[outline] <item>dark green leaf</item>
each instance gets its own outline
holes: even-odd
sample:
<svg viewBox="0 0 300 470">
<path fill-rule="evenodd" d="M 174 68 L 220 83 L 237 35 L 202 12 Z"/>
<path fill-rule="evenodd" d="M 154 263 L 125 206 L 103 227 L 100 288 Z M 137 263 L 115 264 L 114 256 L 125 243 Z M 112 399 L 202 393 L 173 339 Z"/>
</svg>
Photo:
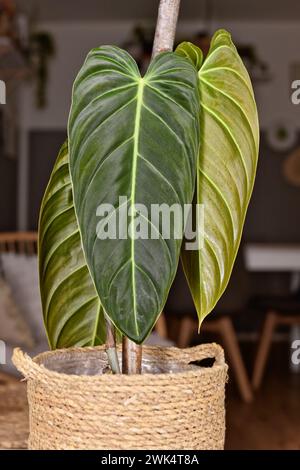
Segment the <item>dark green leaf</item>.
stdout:
<svg viewBox="0 0 300 470">
<path fill-rule="evenodd" d="M 136 63 L 127 52 L 115 47 L 105 46 L 91 51 L 75 82 L 69 123 L 70 167 L 74 191 L 75 208 L 80 227 L 85 255 L 98 293 L 105 310 L 115 325 L 127 336 L 140 344 L 151 330 L 164 305 L 176 271 L 182 239 L 174 239 L 173 233 L 168 240 L 160 233 L 161 227 L 158 221 L 149 220 L 151 204 L 183 205 L 192 201 L 199 144 L 199 105 L 196 70 L 189 61 L 172 53 L 161 53 L 152 63 L 143 79 L 140 75 Z M 109 216 L 118 218 L 131 206 L 136 210 L 121 227 L 129 230 L 131 236 L 124 240 L 117 235 L 117 239 L 99 239 L 105 227 L 96 228 L 100 220 L 96 215 L 98 205 L 110 203 L 114 209 Z M 138 218 L 144 221 L 148 229 L 158 234 L 158 239 L 132 239 L 133 223 Z M 126 196 L 129 202 L 120 208 L 119 196 Z M 137 204 L 144 204 L 149 214 L 142 214 Z"/>
</svg>

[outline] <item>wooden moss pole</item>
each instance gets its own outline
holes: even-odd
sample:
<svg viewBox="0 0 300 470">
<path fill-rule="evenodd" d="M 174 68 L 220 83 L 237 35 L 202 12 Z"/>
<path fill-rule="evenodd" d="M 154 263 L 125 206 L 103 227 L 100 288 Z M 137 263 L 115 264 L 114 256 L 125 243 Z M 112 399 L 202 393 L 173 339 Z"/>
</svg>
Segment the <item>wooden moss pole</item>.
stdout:
<svg viewBox="0 0 300 470">
<path fill-rule="evenodd" d="M 174 43 L 175 36 L 178 17 L 180 4 L 180 0 L 161 0 L 160 2 L 157 21 L 154 41 L 152 53 L 152 58 L 154 58 L 158 53 L 166 51 L 172 51 Z"/>
<path fill-rule="evenodd" d="M 142 366 L 142 346 L 135 343 L 124 336 L 122 346 L 122 373 L 130 375 L 135 374 L 140 374 Z"/>
<path fill-rule="evenodd" d="M 152 54 L 152 60 L 158 54 L 165 51 L 172 51 L 173 48 L 180 5 L 180 0 L 160 0 L 154 40 Z M 124 336 L 123 340 L 122 355 L 122 370 L 123 374 L 141 374 L 142 354 L 142 346 L 135 343 Z"/>
</svg>

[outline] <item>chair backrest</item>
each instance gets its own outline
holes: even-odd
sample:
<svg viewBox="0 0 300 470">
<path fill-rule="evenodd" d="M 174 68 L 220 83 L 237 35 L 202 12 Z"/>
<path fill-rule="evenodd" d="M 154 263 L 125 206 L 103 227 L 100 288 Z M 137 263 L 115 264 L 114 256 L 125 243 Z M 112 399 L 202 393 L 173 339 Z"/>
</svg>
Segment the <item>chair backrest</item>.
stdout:
<svg viewBox="0 0 300 470">
<path fill-rule="evenodd" d="M 38 236 L 37 232 L 10 232 L 6 233 L 0 233 L 0 253 L 18 253 L 22 254 L 33 255 L 37 253 L 37 244 Z"/>
</svg>

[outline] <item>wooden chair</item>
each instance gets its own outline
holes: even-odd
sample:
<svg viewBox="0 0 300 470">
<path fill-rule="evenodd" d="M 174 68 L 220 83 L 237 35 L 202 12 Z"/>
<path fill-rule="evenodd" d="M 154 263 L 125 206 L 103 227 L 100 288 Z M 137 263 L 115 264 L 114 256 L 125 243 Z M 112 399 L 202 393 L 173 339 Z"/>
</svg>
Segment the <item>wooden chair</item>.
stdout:
<svg viewBox="0 0 300 470">
<path fill-rule="evenodd" d="M 229 316 L 225 315 L 212 320 L 204 321 L 201 327 L 201 332 L 205 332 L 216 335 L 220 338 L 225 351 L 226 356 L 234 373 L 238 388 L 243 401 L 250 403 L 253 399 L 253 395 L 251 386 L 241 353 L 238 341 L 231 318 Z M 178 347 L 183 348 L 188 347 L 198 327 L 198 321 L 188 315 L 182 319 L 178 339 Z"/>
<path fill-rule="evenodd" d="M 239 391 L 242 399 L 247 403 L 251 402 L 253 398 L 252 388 L 244 363 L 241 353 L 236 333 L 232 321 L 232 317 L 242 312 L 248 301 L 249 292 L 248 279 L 248 275 L 245 269 L 242 254 L 237 258 L 234 270 L 231 277 L 230 285 L 221 299 L 215 311 L 203 321 L 201 328 L 201 332 L 207 332 L 217 336 L 224 348 L 225 355 L 234 374 Z M 181 319 L 177 340 L 177 345 L 182 348 L 190 346 L 193 336 L 196 336 L 198 328 L 198 322 L 194 306 L 185 279 L 182 268 L 179 267 L 165 310 Z"/>
<path fill-rule="evenodd" d="M 298 295 L 258 297 L 253 303 L 257 308 L 267 312 L 263 325 L 261 335 L 259 341 L 253 372 L 252 383 L 253 389 L 257 390 L 261 385 L 266 365 L 270 351 L 274 333 L 277 328 L 282 325 L 295 326 L 300 324 L 300 296 Z"/>
<path fill-rule="evenodd" d="M 37 253 L 37 241 L 38 237 L 37 232 L 9 232 L 7 233 L 0 233 L 0 253 L 16 253 L 32 255 Z"/>
<path fill-rule="evenodd" d="M 162 338 L 164 339 L 168 339 L 168 334 L 167 323 L 166 318 L 164 312 L 162 312 L 159 318 L 156 323 L 155 328 L 156 333 Z"/>
</svg>

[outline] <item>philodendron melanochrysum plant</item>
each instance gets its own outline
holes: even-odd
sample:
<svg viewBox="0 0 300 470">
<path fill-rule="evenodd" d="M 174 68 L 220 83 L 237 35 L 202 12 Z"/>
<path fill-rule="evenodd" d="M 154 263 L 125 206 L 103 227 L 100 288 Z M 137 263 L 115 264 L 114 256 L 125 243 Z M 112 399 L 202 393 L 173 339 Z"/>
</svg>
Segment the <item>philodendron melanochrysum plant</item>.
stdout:
<svg viewBox="0 0 300 470">
<path fill-rule="evenodd" d="M 228 33 L 221 29 L 213 37 L 209 53 L 204 61 L 201 50 L 189 43 L 182 43 L 175 52 L 161 52 L 152 61 L 145 76 L 141 76 L 135 61 L 127 52 L 116 47 L 104 46 L 91 51 L 74 83 L 72 102 L 68 128 L 68 141 L 62 146 L 41 206 L 39 237 L 40 283 L 45 324 L 51 348 L 98 345 L 105 342 L 107 334 L 105 319 L 115 327 L 119 337 L 123 336 L 140 345 L 150 333 L 164 306 L 177 269 L 180 256 L 201 324 L 203 319 L 214 307 L 227 285 L 238 249 L 245 217 L 254 182 L 258 154 L 259 132 L 256 106 L 249 76 Z M 163 205 L 169 207 L 193 204 L 194 208 L 204 207 L 204 221 L 196 218 L 202 238 L 194 250 L 188 250 L 184 239 L 185 223 L 179 232 L 172 221 L 169 237 L 164 236 L 161 219 L 149 216 L 152 206 Z M 147 228 L 148 237 L 140 237 L 140 227 Z"/>
</svg>

